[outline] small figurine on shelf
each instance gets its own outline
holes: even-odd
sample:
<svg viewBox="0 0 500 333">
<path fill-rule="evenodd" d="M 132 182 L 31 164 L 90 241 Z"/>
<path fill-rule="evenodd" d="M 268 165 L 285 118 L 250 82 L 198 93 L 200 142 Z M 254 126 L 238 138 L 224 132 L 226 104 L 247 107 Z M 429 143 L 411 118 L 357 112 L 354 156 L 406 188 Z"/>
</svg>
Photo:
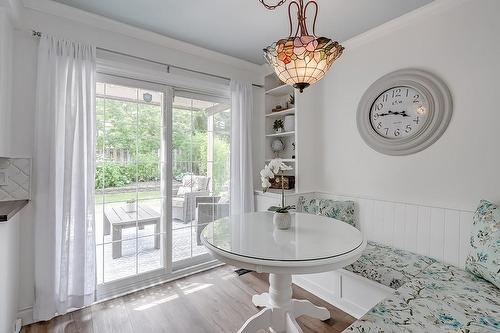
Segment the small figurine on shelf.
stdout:
<svg viewBox="0 0 500 333">
<path fill-rule="evenodd" d="M 292 149 L 294 153 L 295 152 L 296 146 L 294 141 L 291 145 L 292 145 Z M 290 157 L 293 159 L 295 159 L 295 153 Z"/>
<path fill-rule="evenodd" d="M 285 145 L 283 141 L 279 139 L 274 139 L 271 144 L 271 148 L 274 153 L 276 158 L 280 158 L 279 157 L 280 152 L 284 151 L 285 147 Z"/>
<path fill-rule="evenodd" d="M 276 105 L 275 108 L 272 109 L 272 112 L 278 112 L 283 110 L 283 107 L 280 105 Z"/>
<path fill-rule="evenodd" d="M 273 128 L 276 133 L 280 133 L 282 132 L 284 128 L 284 124 L 283 120 L 279 119 L 276 119 L 273 124 Z"/>
</svg>

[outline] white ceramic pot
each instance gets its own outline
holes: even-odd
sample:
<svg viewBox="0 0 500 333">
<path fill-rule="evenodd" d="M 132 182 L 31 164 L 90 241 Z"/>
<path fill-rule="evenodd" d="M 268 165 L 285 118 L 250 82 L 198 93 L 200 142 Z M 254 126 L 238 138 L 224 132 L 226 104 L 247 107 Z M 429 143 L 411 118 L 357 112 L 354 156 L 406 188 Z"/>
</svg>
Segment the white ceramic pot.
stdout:
<svg viewBox="0 0 500 333">
<path fill-rule="evenodd" d="M 136 203 L 134 202 L 132 203 L 126 203 L 125 210 L 128 213 L 135 212 L 136 210 Z"/>
<path fill-rule="evenodd" d="M 284 117 L 284 126 L 285 132 L 287 132 L 294 131 L 295 127 L 295 116 L 293 115 L 289 115 Z"/>
<path fill-rule="evenodd" d="M 284 230 L 289 229 L 291 225 L 291 215 L 289 212 L 285 213 L 281 213 L 275 212 L 273 217 L 273 221 L 274 225 L 277 229 Z"/>
</svg>

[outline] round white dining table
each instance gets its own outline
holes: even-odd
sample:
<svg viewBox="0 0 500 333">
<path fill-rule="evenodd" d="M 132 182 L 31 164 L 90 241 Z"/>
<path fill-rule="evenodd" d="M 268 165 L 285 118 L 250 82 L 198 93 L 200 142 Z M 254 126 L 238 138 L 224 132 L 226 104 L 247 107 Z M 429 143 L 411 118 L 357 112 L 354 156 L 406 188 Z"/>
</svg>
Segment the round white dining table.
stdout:
<svg viewBox="0 0 500 333">
<path fill-rule="evenodd" d="M 316 306 L 309 301 L 292 299 L 292 275 L 324 272 L 342 268 L 357 260 L 366 246 L 366 240 L 360 231 L 347 223 L 334 219 L 316 215 L 300 213 L 292 213 L 292 224 L 290 230 L 277 230 L 273 224 L 273 212 L 258 212 L 226 217 L 210 223 L 202 231 L 201 240 L 211 254 L 220 261 L 238 267 L 265 273 L 269 273 L 269 292 L 253 296 L 252 300 L 256 307 L 264 307 L 261 311 L 247 320 L 238 332 L 243 333 L 254 333 L 260 329 L 268 329 L 275 333 L 297 333 L 302 331 L 296 321 L 297 316 L 306 315 L 322 320 L 330 319 L 330 312 L 325 308 Z"/>
</svg>

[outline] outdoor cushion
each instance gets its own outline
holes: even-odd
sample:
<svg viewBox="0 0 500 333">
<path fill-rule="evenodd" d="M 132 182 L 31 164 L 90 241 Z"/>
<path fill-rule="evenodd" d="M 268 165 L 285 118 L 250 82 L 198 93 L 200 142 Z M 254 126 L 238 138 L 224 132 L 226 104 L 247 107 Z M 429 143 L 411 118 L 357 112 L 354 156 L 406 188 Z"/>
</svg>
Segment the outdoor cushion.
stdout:
<svg viewBox="0 0 500 333">
<path fill-rule="evenodd" d="M 345 222 L 355 227 L 357 227 L 355 211 L 355 203 L 352 201 L 333 201 L 335 200 L 317 198 L 307 199 L 303 196 L 300 196 L 298 200 L 297 207 L 297 211 L 311 214 L 320 215 L 326 216 L 332 218 Z"/>
<path fill-rule="evenodd" d="M 388 246 L 369 241 L 359 260 L 343 269 L 347 270 L 377 282 L 393 289 L 397 289 L 414 277 L 420 273 L 430 265 L 436 261 L 428 257 L 416 254 L 403 250 L 398 249 Z"/>
<path fill-rule="evenodd" d="M 208 187 L 209 177 L 203 176 L 194 176 L 193 192 L 194 191 L 203 191 L 207 190 Z"/>
<path fill-rule="evenodd" d="M 347 328 L 344 332 L 445 332 L 500 332 L 500 290 L 490 283 L 462 269 L 437 262 L 431 265 L 418 276 L 407 283 L 393 294 L 379 303 L 360 319 Z"/>
<path fill-rule="evenodd" d="M 491 282 L 500 288 L 500 207 L 486 200 L 482 200 L 474 215 L 470 241 L 470 250 L 466 260 L 465 268 L 472 273 Z"/>
<path fill-rule="evenodd" d="M 184 205 L 185 200 L 182 196 L 182 198 L 178 197 L 173 197 L 172 200 L 172 207 L 178 207 L 182 208 Z"/>
<path fill-rule="evenodd" d="M 185 187 L 193 187 L 194 183 L 194 176 L 191 174 L 187 174 L 182 177 L 182 186 Z"/>
<path fill-rule="evenodd" d="M 192 191 L 192 187 L 188 186 L 181 186 L 178 188 L 177 195 L 178 196 L 182 196 L 186 194 L 187 193 L 191 193 Z"/>
</svg>

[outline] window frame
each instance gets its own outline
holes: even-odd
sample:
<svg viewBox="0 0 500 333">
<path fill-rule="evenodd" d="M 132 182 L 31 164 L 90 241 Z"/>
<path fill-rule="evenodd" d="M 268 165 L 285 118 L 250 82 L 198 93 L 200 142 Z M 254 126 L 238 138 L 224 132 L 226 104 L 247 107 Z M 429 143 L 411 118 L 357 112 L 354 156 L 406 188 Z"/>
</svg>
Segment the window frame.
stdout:
<svg viewBox="0 0 500 333">
<path fill-rule="evenodd" d="M 161 256 L 163 264 L 162 268 L 122 278 L 96 285 L 96 297 L 98 301 L 114 297 L 157 284 L 166 282 L 218 266 L 223 264 L 211 257 L 208 253 L 178 261 L 172 262 L 173 255 L 172 232 L 172 120 L 172 108 L 174 95 L 185 97 L 202 99 L 209 98 L 214 101 L 230 103 L 230 99 L 224 94 L 215 94 L 187 89 L 183 86 L 178 88 L 166 82 L 170 80 L 159 80 L 153 76 L 148 79 L 147 75 L 139 75 L 133 71 L 128 72 L 113 70 L 109 67 L 98 66 L 96 82 L 127 86 L 141 89 L 158 91 L 163 93 L 162 128 L 162 151 L 160 161 L 163 185 L 165 193 L 161 193 L 163 200 L 163 213 L 160 218 L 165 231 L 160 231 L 160 240 L 163 244 Z M 229 86 L 226 91 L 229 93 Z M 191 229 L 196 228 L 190 225 Z"/>
</svg>

